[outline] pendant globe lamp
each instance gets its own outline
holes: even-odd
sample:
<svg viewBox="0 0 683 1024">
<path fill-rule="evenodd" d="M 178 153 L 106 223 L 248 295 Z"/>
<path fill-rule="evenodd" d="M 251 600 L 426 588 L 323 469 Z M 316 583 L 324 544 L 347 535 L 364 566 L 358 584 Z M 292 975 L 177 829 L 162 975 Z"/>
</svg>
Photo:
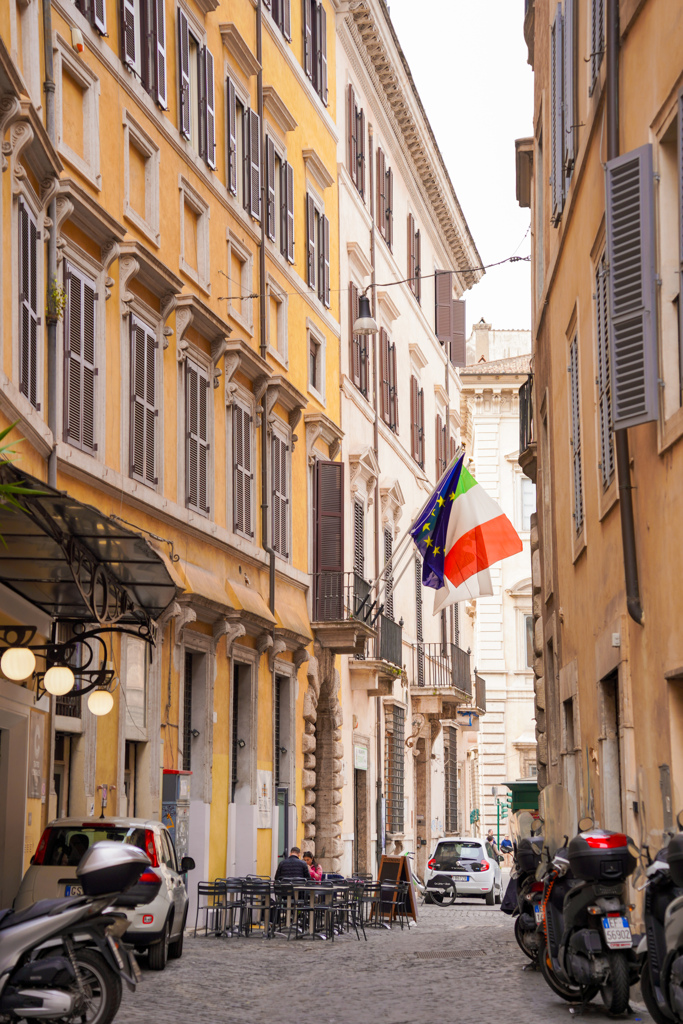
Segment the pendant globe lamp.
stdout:
<svg viewBox="0 0 683 1024">
<path fill-rule="evenodd" d="M 359 298 L 359 314 L 353 325 L 353 335 L 370 335 L 378 331 L 378 325 L 371 312 L 370 301 L 366 294 L 361 294 Z"/>
<path fill-rule="evenodd" d="M 75 679 L 73 671 L 67 665 L 54 665 L 46 671 L 43 681 L 43 685 L 46 691 L 55 696 L 62 696 L 70 692 L 74 688 Z"/>
<path fill-rule="evenodd" d="M 0 661 L 0 669 L 5 678 L 15 681 L 23 681 L 33 674 L 35 670 L 36 662 L 35 656 L 31 650 L 27 647 L 13 647 L 5 650 Z"/>
</svg>

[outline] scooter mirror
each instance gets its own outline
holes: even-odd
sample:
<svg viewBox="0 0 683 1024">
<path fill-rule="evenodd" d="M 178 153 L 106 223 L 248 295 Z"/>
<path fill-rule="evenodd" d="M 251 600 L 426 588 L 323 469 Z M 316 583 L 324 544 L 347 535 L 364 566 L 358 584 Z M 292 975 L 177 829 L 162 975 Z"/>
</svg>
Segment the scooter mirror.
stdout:
<svg viewBox="0 0 683 1024">
<path fill-rule="evenodd" d="M 578 828 L 580 832 L 586 831 L 592 828 L 594 824 L 594 820 L 589 816 L 587 816 L 580 819 L 578 823 Z"/>
</svg>

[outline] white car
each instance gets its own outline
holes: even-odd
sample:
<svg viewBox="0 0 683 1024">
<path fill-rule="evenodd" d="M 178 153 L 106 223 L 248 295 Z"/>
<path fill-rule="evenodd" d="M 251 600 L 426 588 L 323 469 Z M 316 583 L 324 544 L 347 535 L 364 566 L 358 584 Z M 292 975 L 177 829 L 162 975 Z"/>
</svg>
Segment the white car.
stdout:
<svg viewBox="0 0 683 1024">
<path fill-rule="evenodd" d="M 152 872 L 161 877 L 161 888 L 151 903 L 122 908 L 131 922 L 123 940 L 141 951 L 149 950 L 149 967 L 156 970 L 164 969 L 168 958 L 179 958 L 182 953 L 184 932 L 188 909 L 188 898 L 183 874 L 195 867 L 193 859 L 185 856 L 179 866 L 171 837 L 164 825 L 152 819 L 114 818 L 64 818 L 50 822 L 44 831 L 30 865 L 23 878 L 13 905 L 15 910 L 24 909 L 40 899 L 82 895 L 83 891 L 76 874 L 77 865 L 88 848 L 100 840 L 118 841 L 132 844 L 147 852 L 151 866 L 131 892 L 131 896 L 144 891 L 145 881 L 155 883 Z"/>
<path fill-rule="evenodd" d="M 434 853 L 428 862 L 425 874 L 425 885 L 428 885 L 430 879 L 438 875 L 452 877 L 459 897 L 485 899 L 488 906 L 501 902 L 503 885 L 501 869 L 496 858 L 488 848 L 485 840 L 468 837 L 445 837 L 438 840 Z"/>
</svg>

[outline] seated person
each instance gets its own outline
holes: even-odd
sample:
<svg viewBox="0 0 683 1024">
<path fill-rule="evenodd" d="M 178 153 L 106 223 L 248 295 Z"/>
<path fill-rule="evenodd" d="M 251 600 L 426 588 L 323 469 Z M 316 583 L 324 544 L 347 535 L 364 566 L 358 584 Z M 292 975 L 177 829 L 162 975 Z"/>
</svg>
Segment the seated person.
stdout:
<svg viewBox="0 0 683 1024">
<path fill-rule="evenodd" d="M 303 855 L 304 862 L 307 864 L 311 878 L 315 881 L 321 881 L 322 877 L 322 867 L 315 862 L 313 855 L 310 851 L 306 851 Z"/>
</svg>

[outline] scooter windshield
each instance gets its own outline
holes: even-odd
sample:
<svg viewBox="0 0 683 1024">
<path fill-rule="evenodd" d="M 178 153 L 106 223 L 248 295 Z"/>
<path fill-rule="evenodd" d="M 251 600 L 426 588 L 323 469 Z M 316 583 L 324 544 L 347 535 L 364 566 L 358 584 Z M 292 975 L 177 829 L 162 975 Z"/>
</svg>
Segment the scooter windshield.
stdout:
<svg viewBox="0 0 683 1024">
<path fill-rule="evenodd" d="M 539 795 L 539 810 L 543 821 L 544 847 L 544 857 L 539 872 L 543 871 L 544 863 L 553 859 L 558 849 L 562 847 L 568 839 L 573 838 L 577 831 L 576 816 L 567 791 L 564 787 L 554 784 L 550 784 L 543 789 Z"/>
<path fill-rule="evenodd" d="M 536 813 L 529 810 L 521 810 L 510 816 L 509 821 L 510 836 L 513 842 L 517 844 L 523 839 L 528 838 L 539 834 L 541 827 L 540 819 Z"/>
</svg>

